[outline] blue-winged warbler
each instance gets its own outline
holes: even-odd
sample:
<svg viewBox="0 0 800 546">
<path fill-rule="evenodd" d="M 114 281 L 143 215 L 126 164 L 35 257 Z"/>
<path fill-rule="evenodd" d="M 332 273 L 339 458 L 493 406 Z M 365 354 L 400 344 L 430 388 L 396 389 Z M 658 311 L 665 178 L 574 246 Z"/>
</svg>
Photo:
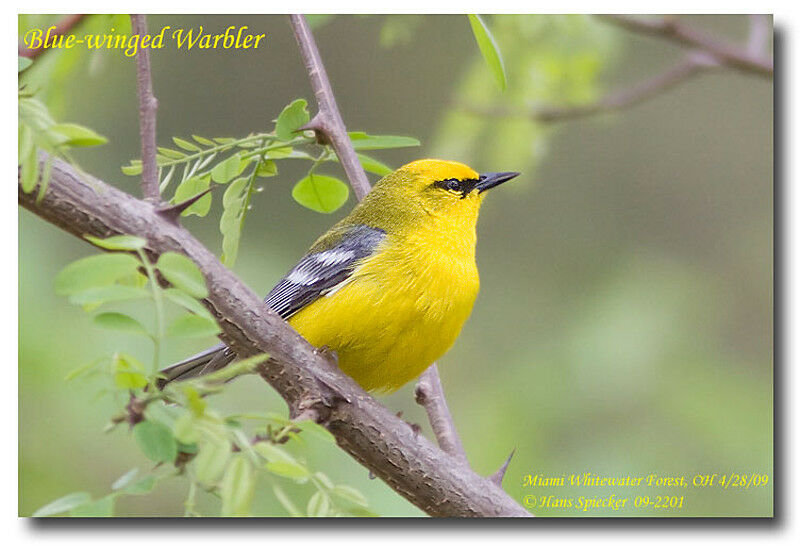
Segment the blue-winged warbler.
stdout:
<svg viewBox="0 0 800 546">
<path fill-rule="evenodd" d="M 479 287 L 479 278 L 475 258 L 477 217 L 486 191 L 519 175 L 514 172 L 480 174 L 458 162 L 427 159 L 411 162 L 383 178 L 351 213 L 318 239 L 306 254 L 270 292 L 265 302 L 313 345 L 335 351 L 340 368 L 368 391 L 391 392 L 419 375 L 452 346 L 471 312 Z M 220 344 L 163 371 L 169 380 L 218 369 L 235 359 L 234 352 Z"/>
</svg>

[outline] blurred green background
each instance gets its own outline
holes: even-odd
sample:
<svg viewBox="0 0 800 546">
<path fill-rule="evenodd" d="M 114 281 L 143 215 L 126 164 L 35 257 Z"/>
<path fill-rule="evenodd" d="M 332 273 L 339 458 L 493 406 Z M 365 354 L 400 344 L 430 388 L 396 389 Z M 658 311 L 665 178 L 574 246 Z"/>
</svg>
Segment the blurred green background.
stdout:
<svg viewBox="0 0 800 546">
<path fill-rule="evenodd" d="M 680 59 L 683 50 L 656 39 L 640 37 L 584 16 L 496 16 L 486 18 L 505 56 L 510 88 L 500 94 L 474 42 L 466 16 L 336 16 L 314 31 L 348 129 L 418 137 L 423 147 L 374 153 L 392 166 L 429 156 L 465 161 L 477 170 L 520 170 L 524 175 L 487 198 L 479 224 L 478 262 L 483 286 L 472 315 L 454 348 L 439 363 L 452 412 L 475 470 L 491 474 L 516 447 L 504 486 L 513 497 L 674 494 L 674 489 L 523 487 L 524 475 L 592 472 L 609 476 L 752 472 L 770 474 L 770 486 L 753 490 L 686 489 L 683 510 L 628 509 L 584 511 L 533 508 L 538 516 L 612 515 L 763 516 L 772 515 L 773 428 L 772 271 L 773 106 L 771 81 L 730 71 L 706 74 L 637 107 L 616 114 L 545 126 L 517 116 L 505 119 L 464 114 L 460 104 L 512 106 L 578 104 L 659 73 Z M 90 316 L 53 293 L 52 278 L 66 263 L 95 251 L 23 210 L 19 213 L 19 514 L 26 515 L 53 499 L 78 489 L 105 495 L 111 482 L 131 467 L 150 468 L 126 431 L 102 432 L 115 406 L 97 381 L 63 379 L 75 367 L 120 348 L 148 359 L 151 345 L 93 328 Z M 152 54 L 160 144 L 168 145 L 170 136 L 240 136 L 269 129 L 282 107 L 295 98 L 314 99 L 285 16 L 160 16 L 149 17 L 149 28 L 202 26 L 215 33 L 237 24 L 268 36 L 259 50 L 179 51 L 169 46 Z M 43 79 L 41 92 L 57 119 L 85 124 L 109 138 L 110 144 L 75 156 L 86 171 L 137 194 L 138 180 L 122 175 L 119 167 L 139 154 L 134 61 L 117 50 L 91 54 L 81 50 Z M 246 224 L 236 271 L 255 291 L 265 294 L 319 234 L 352 208 L 353 200 L 331 217 L 303 209 L 292 200 L 290 191 L 306 165 L 284 167 L 258 196 Z M 311 442 L 301 456 L 339 483 L 349 483 L 367 495 L 372 510 L 391 517 L 422 514 L 341 451 Z M 164 482 L 149 496 L 121 498 L 116 509 L 123 516 L 182 515 L 187 483 L 176 479 Z M 285 410 L 281 400 L 256 377 L 236 380 L 214 404 L 232 410 Z M 741 42 L 747 36 L 747 16 L 704 16 L 685 18 L 714 35 Z M 381 401 L 430 432 L 410 385 Z M 217 204 L 210 217 L 183 222 L 216 252 L 220 247 Z M 268 487 L 258 487 L 253 512 L 258 515 L 286 515 Z M 179 359 L 214 342 L 210 339 L 168 343 L 167 359 Z M 20 16 L 20 32 L 58 19 L 52 16 Z M 286 483 L 289 494 L 303 504 L 310 491 Z M 214 514 L 217 500 L 202 495 L 198 509 Z M 62 52 L 48 52 L 41 63 L 56 63 Z M 322 171 L 341 175 L 337 165 Z"/>
</svg>

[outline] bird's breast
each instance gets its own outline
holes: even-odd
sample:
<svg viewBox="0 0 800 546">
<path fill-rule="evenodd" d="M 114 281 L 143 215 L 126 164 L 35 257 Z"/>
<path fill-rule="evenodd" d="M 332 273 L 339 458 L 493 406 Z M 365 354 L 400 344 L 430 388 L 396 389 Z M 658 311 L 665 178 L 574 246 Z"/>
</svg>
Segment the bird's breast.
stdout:
<svg viewBox="0 0 800 546">
<path fill-rule="evenodd" d="M 428 237 L 407 237 L 401 243 L 390 238 L 378 253 L 367 259 L 339 289 L 309 305 L 290 320 L 291 324 L 315 346 L 327 345 L 338 353 L 340 367 L 368 390 L 392 391 L 414 378 L 451 347 L 471 312 L 480 285 L 475 260 L 474 243 L 441 245 Z"/>
</svg>

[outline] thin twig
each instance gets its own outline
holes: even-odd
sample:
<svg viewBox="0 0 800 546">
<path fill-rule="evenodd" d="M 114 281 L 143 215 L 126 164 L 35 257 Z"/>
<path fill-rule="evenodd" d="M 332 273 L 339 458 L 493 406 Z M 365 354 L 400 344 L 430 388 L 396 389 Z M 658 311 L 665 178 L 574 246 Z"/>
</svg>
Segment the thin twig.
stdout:
<svg viewBox="0 0 800 546">
<path fill-rule="evenodd" d="M 753 54 L 750 50 L 743 50 L 736 46 L 714 39 L 702 31 L 681 22 L 673 17 L 666 17 L 653 19 L 626 15 L 598 15 L 603 19 L 628 30 L 642 34 L 655 36 L 669 40 L 681 45 L 704 51 L 712 55 L 722 64 L 743 71 L 769 78 L 773 77 L 773 62 L 771 58 Z"/>
<path fill-rule="evenodd" d="M 434 362 L 420 377 L 415 389 L 415 398 L 418 404 L 422 405 L 426 411 L 432 428 L 441 449 L 452 456 L 467 463 L 467 456 L 457 431 L 447 404 L 437 367 Z"/>
<path fill-rule="evenodd" d="M 536 106 L 528 108 L 488 105 L 463 104 L 458 106 L 464 111 L 477 115 L 499 117 L 527 117 L 533 120 L 544 123 L 566 121 L 630 108 L 663 93 L 692 78 L 710 69 L 717 67 L 734 67 L 727 61 L 705 47 L 688 52 L 682 60 L 658 75 L 628 87 L 612 92 L 591 103 L 574 106 Z M 750 17 L 750 28 L 746 53 L 755 59 L 766 46 L 769 36 L 768 16 L 755 15 Z M 626 16 L 600 16 L 622 25 L 639 24 L 661 27 L 655 23 Z M 671 25 L 686 33 L 686 27 L 679 25 L 673 21 Z M 691 31 L 692 36 L 698 31 Z"/>
<path fill-rule="evenodd" d="M 717 65 L 713 59 L 699 53 L 690 53 L 681 61 L 658 75 L 629 87 L 610 93 L 594 102 L 573 106 L 539 106 L 525 109 L 501 106 L 483 106 L 468 104 L 460 106 L 464 111 L 478 115 L 485 115 L 497 117 L 526 117 L 539 122 L 546 123 L 566 121 L 626 109 L 659 95 L 697 75 L 707 69 Z"/>
<path fill-rule="evenodd" d="M 51 38 L 64 35 L 70 32 L 74 27 L 80 23 L 86 14 L 74 14 L 66 16 L 58 22 L 53 30 L 50 34 Z M 33 48 L 27 48 L 22 42 L 18 47 L 18 55 L 32 59 L 34 59 L 52 48 L 48 47 L 40 46 Z"/>
<path fill-rule="evenodd" d="M 158 103 L 153 93 L 149 48 L 140 47 L 136 53 L 137 73 L 137 87 L 139 102 L 139 111 L 142 170 L 142 192 L 145 199 L 156 204 L 160 201 L 158 170 L 156 159 L 157 146 L 156 141 L 156 112 Z M 147 34 L 146 15 L 132 15 L 131 16 L 133 33 L 142 36 Z"/>
<path fill-rule="evenodd" d="M 362 199 L 370 190 L 370 184 L 353 148 L 337 106 L 330 82 L 308 23 L 303 15 L 290 15 L 291 24 L 317 100 L 318 112 L 305 127 L 323 135 L 332 146 L 341 163 L 358 199 Z"/>
<path fill-rule="evenodd" d="M 337 106 L 330 82 L 323 64 L 313 35 L 303 15 L 290 15 L 291 25 L 310 78 L 311 85 L 317 100 L 318 112 L 304 128 L 313 129 L 324 142 L 329 142 L 338 156 L 357 197 L 360 201 L 370 191 L 370 184 L 353 148 Z M 444 451 L 466 461 L 466 457 L 444 396 L 437 370 L 434 364 L 425 372 L 420 380 L 420 384 L 427 383 L 435 388 L 425 388 L 425 407 L 440 446 Z"/>
</svg>

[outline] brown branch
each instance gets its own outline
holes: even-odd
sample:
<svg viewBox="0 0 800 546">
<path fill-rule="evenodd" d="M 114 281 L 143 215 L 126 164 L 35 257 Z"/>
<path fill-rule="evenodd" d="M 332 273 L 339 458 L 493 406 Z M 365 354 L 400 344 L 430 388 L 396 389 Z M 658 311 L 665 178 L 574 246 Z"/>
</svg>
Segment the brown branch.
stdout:
<svg viewBox="0 0 800 546">
<path fill-rule="evenodd" d="M 56 24 L 54 30 L 49 34 L 53 37 L 67 34 L 82 21 L 86 14 L 74 14 L 72 15 L 67 15 Z M 18 55 L 32 59 L 35 59 L 45 52 L 52 48 L 42 46 L 31 48 L 27 48 L 22 42 L 18 47 Z"/>
<path fill-rule="evenodd" d="M 446 402 L 446 400 L 436 364 L 434 362 L 420 377 L 415 389 L 415 398 L 418 404 L 422 405 L 426 411 L 433 431 L 442 450 L 467 464 L 467 457 Z"/>
<path fill-rule="evenodd" d="M 40 203 L 36 201 L 37 192 L 25 193 L 22 189 L 21 169 L 18 173 L 18 200 L 21 206 L 73 235 L 104 237 L 119 234 L 131 234 L 147 239 L 146 249 L 154 258 L 166 251 L 184 253 L 197 264 L 205 278 L 209 294 L 204 302 L 217 319 L 225 339 L 241 357 L 267 352 L 273 358 L 260 366 L 259 372 L 286 401 L 293 416 L 310 411 L 333 433 L 340 447 L 411 502 L 432 516 L 462 517 L 467 516 L 527 516 L 531 515 L 489 480 L 477 475 L 464 463 L 446 454 L 377 402 L 304 340 L 231 272 L 222 265 L 215 256 L 180 225 L 160 215 L 154 207 L 75 169 L 61 160 L 52 159 L 53 163 L 48 189 Z M 51 160 L 45 153 L 40 155 L 41 164 Z"/>
<path fill-rule="evenodd" d="M 137 75 L 137 87 L 139 103 L 139 112 L 142 170 L 142 178 L 141 185 L 144 198 L 156 204 L 160 201 L 160 197 L 157 162 L 156 157 L 157 146 L 156 135 L 156 112 L 158 103 L 153 93 L 149 48 L 140 47 L 136 53 Z M 147 34 L 146 15 L 131 15 L 133 33 L 142 36 Z"/>
<path fill-rule="evenodd" d="M 308 23 L 303 15 L 290 15 L 291 25 L 305 65 L 308 72 L 312 88 L 315 94 L 318 106 L 318 112 L 305 128 L 313 130 L 324 137 L 324 141 L 331 144 L 343 167 L 357 198 L 361 200 L 370 190 L 370 184 L 354 150 L 337 106 L 330 82 Z"/>
<path fill-rule="evenodd" d="M 470 104 L 459 105 L 462 110 L 472 114 L 497 117 L 527 117 L 535 121 L 545 123 L 566 121 L 626 109 L 651 99 L 712 68 L 719 67 L 732 67 L 731 63 L 725 60 L 707 48 L 701 48 L 687 53 L 683 60 L 654 77 L 608 94 L 594 102 L 575 106 L 538 106 L 527 108 L 519 108 L 496 105 L 485 106 Z M 755 15 L 750 17 L 750 29 L 747 47 L 747 54 L 756 58 L 765 47 L 769 37 L 769 26 L 767 16 Z M 619 24 L 642 23 L 648 25 L 655 25 L 649 21 L 626 16 L 601 16 Z M 682 32 L 686 32 L 685 28 L 670 20 L 666 20 Z M 692 36 L 698 31 L 691 31 Z"/>
<path fill-rule="evenodd" d="M 542 106 L 525 109 L 500 106 L 481 106 L 469 104 L 460 106 L 464 111 L 478 115 L 487 115 L 497 117 L 527 117 L 535 121 L 546 123 L 566 121 L 626 109 L 648 100 L 675 87 L 717 64 L 711 57 L 698 53 L 690 53 L 685 59 L 658 75 L 629 87 L 610 93 L 594 102 L 575 106 Z"/>
<path fill-rule="evenodd" d="M 291 24 L 317 100 L 318 112 L 304 128 L 316 130 L 317 138 L 332 145 L 359 201 L 370 192 L 370 184 L 353 148 L 337 106 L 332 88 L 312 33 L 303 15 L 290 15 Z M 425 408 L 440 446 L 444 451 L 466 462 L 466 456 L 444 396 L 435 363 L 423 375 L 417 388 L 421 385 L 425 393 Z"/>
<path fill-rule="evenodd" d="M 625 15 L 597 15 L 602 19 L 628 30 L 641 34 L 654 36 L 672 41 L 680 45 L 704 51 L 711 55 L 722 64 L 743 71 L 769 78 L 773 77 L 773 58 L 764 57 L 749 50 L 743 50 L 736 46 L 716 40 L 705 33 L 672 17 L 654 19 Z"/>
</svg>

